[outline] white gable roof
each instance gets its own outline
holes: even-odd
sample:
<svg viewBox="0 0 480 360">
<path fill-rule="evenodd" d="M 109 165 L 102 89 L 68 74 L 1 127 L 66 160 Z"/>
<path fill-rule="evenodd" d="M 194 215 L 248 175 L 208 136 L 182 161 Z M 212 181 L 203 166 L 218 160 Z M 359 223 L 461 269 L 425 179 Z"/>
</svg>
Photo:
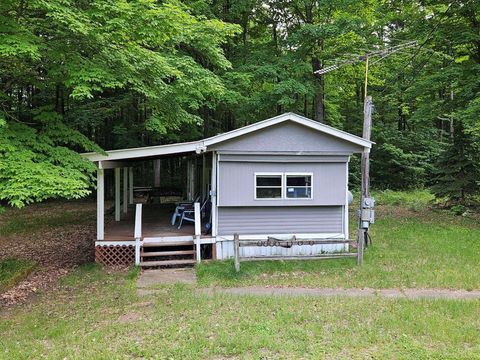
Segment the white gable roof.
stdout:
<svg viewBox="0 0 480 360">
<path fill-rule="evenodd" d="M 93 161 L 116 160 L 122 160 L 160 156 L 171 154 L 176 154 L 208 150 L 209 146 L 216 144 L 244 135 L 287 121 L 291 121 L 302 125 L 312 129 L 363 147 L 369 150 L 373 143 L 360 137 L 351 134 L 307 118 L 293 113 L 286 113 L 238 129 L 201 140 L 190 142 L 125 149 L 106 151 L 107 155 L 92 153 L 84 153 L 83 156 Z"/>
</svg>

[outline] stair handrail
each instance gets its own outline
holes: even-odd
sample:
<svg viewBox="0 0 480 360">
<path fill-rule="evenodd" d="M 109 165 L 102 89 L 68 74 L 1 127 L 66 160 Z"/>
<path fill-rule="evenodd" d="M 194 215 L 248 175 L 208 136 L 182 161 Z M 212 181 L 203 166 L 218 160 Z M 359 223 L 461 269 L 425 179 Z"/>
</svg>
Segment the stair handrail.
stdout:
<svg viewBox="0 0 480 360">
<path fill-rule="evenodd" d="M 140 203 L 136 204 L 135 217 L 135 226 L 134 230 L 135 246 L 135 265 L 140 265 L 140 251 L 142 235 L 142 205 L 143 204 Z"/>
</svg>

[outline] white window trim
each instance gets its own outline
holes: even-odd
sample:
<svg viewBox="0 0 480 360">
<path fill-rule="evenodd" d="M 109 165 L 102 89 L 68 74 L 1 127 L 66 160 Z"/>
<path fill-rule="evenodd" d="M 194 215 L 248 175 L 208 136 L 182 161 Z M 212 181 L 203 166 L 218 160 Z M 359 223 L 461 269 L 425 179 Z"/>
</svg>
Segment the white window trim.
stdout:
<svg viewBox="0 0 480 360">
<path fill-rule="evenodd" d="M 254 199 L 260 201 L 267 200 L 269 201 L 276 200 L 274 201 L 283 200 L 284 196 L 284 173 L 282 172 L 255 172 L 254 175 Z M 257 176 L 280 176 L 281 178 L 281 183 L 280 187 L 281 191 L 281 197 L 279 198 L 257 198 Z M 277 186 L 270 186 L 268 187 L 263 187 L 266 188 L 280 188 Z"/>
<path fill-rule="evenodd" d="M 314 185 L 314 181 L 313 173 L 309 172 L 285 172 L 284 175 L 284 193 L 285 197 L 284 200 L 313 200 L 314 196 L 314 188 L 313 183 Z M 287 197 L 287 176 L 310 176 L 311 178 L 311 183 L 310 188 L 311 192 L 310 193 L 310 197 L 300 198 L 291 198 Z M 305 185 L 304 188 L 308 188 Z M 297 186 L 291 186 L 294 187 L 299 187 Z"/>
<path fill-rule="evenodd" d="M 312 172 L 254 172 L 254 200 L 265 201 L 275 201 L 286 200 L 290 201 L 293 200 L 306 201 L 314 199 L 314 177 Z M 257 176 L 281 176 L 281 198 L 257 198 Z M 311 188 L 310 197 L 306 198 L 291 198 L 287 197 L 287 176 L 311 176 L 311 183 L 310 190 Z M 268 188 L 280 188 L 277 186 L 269 186 Z"/>
</svg>

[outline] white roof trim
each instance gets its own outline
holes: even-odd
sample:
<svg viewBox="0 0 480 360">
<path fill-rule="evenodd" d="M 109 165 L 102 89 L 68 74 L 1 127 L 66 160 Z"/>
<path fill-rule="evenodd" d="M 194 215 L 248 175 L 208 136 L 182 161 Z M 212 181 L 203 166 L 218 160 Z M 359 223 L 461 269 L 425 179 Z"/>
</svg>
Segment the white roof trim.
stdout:
<svg viewBox="0 0 480 360">
<path fill-rule="evenodd" d="M 255 131 L 283 122 L 289 120 L 303 125 L 316 130 L 333 136 L 366 148 L 371 148 L 372 142 L 351 134 L 318 122 L 296 114 L 294 113 L 286 113 L 281 115 L 258 122 L 229 132 L 211 137 L 204 140 L 205 146 L 209 146 L 221 142 Z"/>
<path fill-rule="evenodd" d="M 331 135 L 335 137 L 361 146 L 366 149 L 370 149 L 373 143 L 362 138 L 315 121 L 293 113 L 286 113 L 281 115 L 252 124 L 235 130 L 198 141 L 163 145 L 124 149 L 106 151 L 107 155 L 92 153 L 85 153 L 81 155 L 92 161 L 115 160 L 119 160 L 141 158 L 173 154 L 205 151 L 207 147 L 222 142 L 287 121 L 292 121 L 318 131 Z"/>
<path fill-rule="evenodd" d="M 165 155 L 182 153 L 195 152 L 197 149 L 202 148 L 202 142 L 200 141 L 193 142 L 179 143 L 163 145 L 134 148 L 113 150 L 106 151 L 107 155 L 100 154 L 92 152 L 80 154 L 92 161 L 119 160 L 131 159 Z"/>
</svg>

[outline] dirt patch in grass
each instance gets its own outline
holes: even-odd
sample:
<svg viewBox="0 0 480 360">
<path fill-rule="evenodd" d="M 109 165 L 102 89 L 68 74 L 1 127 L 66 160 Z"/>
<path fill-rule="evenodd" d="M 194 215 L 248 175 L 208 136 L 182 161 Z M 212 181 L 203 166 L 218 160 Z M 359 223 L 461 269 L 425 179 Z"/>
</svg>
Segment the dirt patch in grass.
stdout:
<svg viewBox="0 0 480 360">
<path fill-rule="evenodd" d="M 141 314 L 140 314 L 136 312 L 129 312 L 123 315 L 119 318 L 119 322 L 124 323 L 128 323 L 135 322 L 141 319 Z"/>
<path fill-rule="evenodd" d="M 30 295 L 34 294 L 41 290 L 54 287 L 57 280 L 77 265 L 93 261 L 94 257 L 95 219 L 95 201 L 77 201 L 73 202 L 59 201 L 35 204 L 22 209 L 10 209 L 0 216 L 0 261 L 10 258 L 35 262 L 37 266 L 34 272 L 26 279 L 13 288 L 0 295 L 0 306 L 9 306 L 26 301 Z"/>
<path fill-rule="evenodd" d="M 37 271 L 33 272 L 28 278 L 22 281 L 12 288 L 0 294 L 0 306 L 10 307 L 17 304 L 24 303 L 33 295 L 43 290 L 53 290 L 57 285 L 60 278 L 68 273 L 69 269 L 57 267 L 48 267 L 44 268 L 41 268 Z"/>
<path fill-rule="evenodd" d="M 265 287 L 253 286 L 251 287 L 223 288 L 218 287 L 197 289 L 198 293 L 203 294 L 214 295 L 219 293 L 243 296 L 269 296 L 290 297 L 294 296 L 301 297 L 309 296 L 314 297 L 348 297 L 352 298 L 369 297 L 377 297 L 403 299 L 427 299 L 480 300 L 480 291 L 465 291 L 442 289 L 387 289 L 355 288 L 348 289 L 340 288 L 315 288 L 289 287 L 275 287 L 267 286 Z"/>
</svg>

